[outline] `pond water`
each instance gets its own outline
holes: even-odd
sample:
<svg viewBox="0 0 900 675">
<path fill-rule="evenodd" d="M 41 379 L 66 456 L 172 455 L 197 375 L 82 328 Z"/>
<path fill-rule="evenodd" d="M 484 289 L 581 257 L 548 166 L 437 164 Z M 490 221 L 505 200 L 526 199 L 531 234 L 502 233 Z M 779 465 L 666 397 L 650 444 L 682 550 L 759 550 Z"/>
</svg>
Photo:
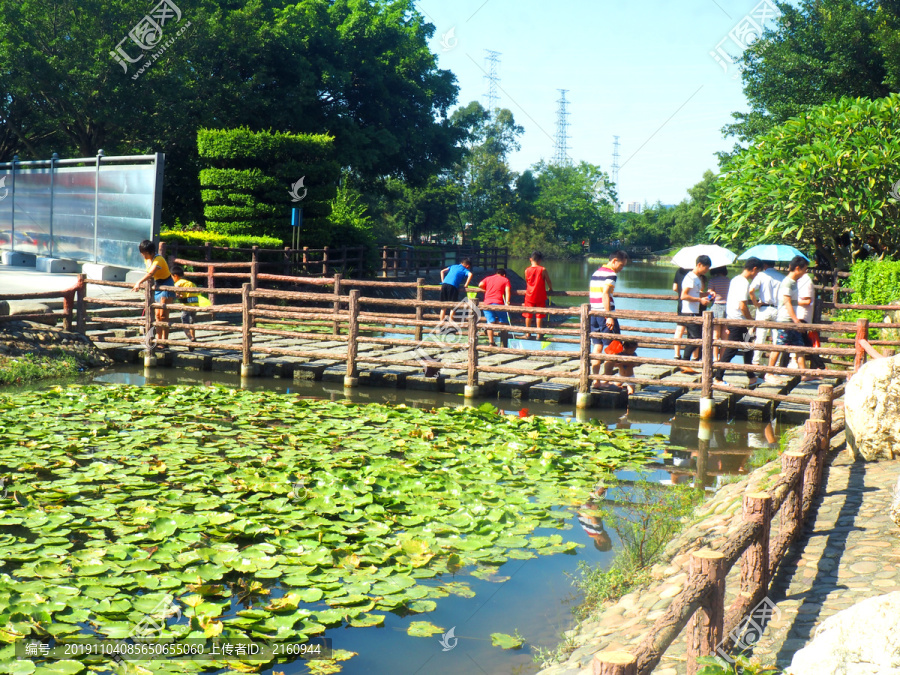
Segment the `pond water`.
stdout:
<svg viewBox="0 0 900 675">
<path fill-rule="evenodd" d="M 553 648 L 562 641 L 562 633 L 575 625 L 571 609 L 581 601 L 570 581 L 577 576 L 579 562 L 608 568 L 621 545 L 613 531 L 608 532 L 613 547 L 598 546 L 579 521 L 576 508 L 570 510 L 567 530 L 537 530 L 535 536 L 557 534 L 580 545 L 573 553 L 542 556 L 528 560 L 511 560 L 498 568 L 496 581 L 476 579 L 461 570 L 456 576 L 470 584 L 476 595 L 470 598 L 452 596 L 438 600 L 436 611 L 423 615 L 402 616 L 390 613 L 383 626 L 374 628 L 339 628 L 326 631 L 335 648 L 359 653 L 342 666 L 347 675 L 388 674 L 535 673 L 540 667 L 533 661 L 531 647 Z M 581 420 L 597 419 L 614 428 L 629 429 L 640 435 L 661 435 L 667 440 L 670 452 L 647 477 L 654 482 L 695 483 L 711 489 L 725 476 L 743 473 L 744 464 L 754 447 L 767 447 L 779 431 L 763 423 L 715 422 L 709 426 L 709 451 L 698 442 L 699 420 L 649 412 L 602 410 L 576 411 L 573 405 L 558 406 L 528 403 L 528 413 Z M 249 380 L 225 374 L 162 369 L 147 370 L 128 365 L 86 377 L 94 383 L 118 383 L 145 386 L 184 384 L 207 386 L 217 385 L 273 391 L 324 399 L 400 403 L 416 407 L 463 406 L 463 397 L 434 393 L 361 387 L 348 393 L 341 385 L 262 378 Z M 670 293 L 673 268 L 639 263 L 629 265 L 620 277 L 618 292 Z M 557 289 L 585 289 L 596 264 L 551 262 L 547 264 Z M 408 637 L 406 630 L 412 620 L 427 620 L 445 630 L 453 629 L 457 643 L 445 651 L 438 635 L 427 638 Z M 526 646 L 519 650 L 504 650 L 491 646 L 491 633 L 521 634 Z M 623 309 L 659 309 L 660 302 L 621 299 L 617 305 Z M 268 673 L 307 673 L 307 666 L 301 661 L 264 671 Z M 520 409 L 504 401 L 494 402 L 510 414 L 520 414 Z M 623 481 L 638 478 L 631 472 L 618 472 Z M 525 265 L 510 265 L 520 273 Z"/>
</svg>

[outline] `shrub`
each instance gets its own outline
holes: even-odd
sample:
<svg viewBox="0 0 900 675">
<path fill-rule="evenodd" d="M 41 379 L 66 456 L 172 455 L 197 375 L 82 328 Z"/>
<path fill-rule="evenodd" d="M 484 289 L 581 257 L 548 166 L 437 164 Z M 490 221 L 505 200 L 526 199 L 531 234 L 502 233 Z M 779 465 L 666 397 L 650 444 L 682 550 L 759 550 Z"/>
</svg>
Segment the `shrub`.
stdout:
<svg viewBox="0 0 900 675">
<path fill-rule="evenodd" d="M 160 234 L 160 240 L 166 242 L 178 242 L 185 245 L 200 246 L 207 242 L 215 246 L 226 246 L 236 248 L 249 248 L 255 245 L 261 248 L 281 248 L 285 245 L 281 239 L 270 237 L 242 235 L 227 235 L 208 232 L 197 232 L 165 231 Z"/>
<path fill-rule="evenodd" d="M 333 157 L 333 138 L 327 135 L 294 134 L 268 131 L 254 132 L 247 128 L 221 130 L 199 129 L 197 139 L 199 153 L 208 166 L 200 174 L 206 228 L 210 232 L 229 235 L 263 235 L 289 239 L 291 210 L 295 206 L 303 207 L 304 216 L 304 245 L 318 245 L 310 237 L 327 226 L 325 219 L 331 212 L 331 200 L 335 198 L 340 169 Z M 291 186 L 303 177 L 305 196 L 300 202 L 292 202 Z"/>
</svg>

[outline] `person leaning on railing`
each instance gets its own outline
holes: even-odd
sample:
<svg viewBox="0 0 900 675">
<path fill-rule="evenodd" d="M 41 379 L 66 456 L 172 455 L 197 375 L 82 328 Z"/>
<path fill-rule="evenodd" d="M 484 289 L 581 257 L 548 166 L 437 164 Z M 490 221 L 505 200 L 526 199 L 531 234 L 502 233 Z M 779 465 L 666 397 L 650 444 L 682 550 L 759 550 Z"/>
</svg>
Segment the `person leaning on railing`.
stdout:
<svg viewBox="0 0 900 675">
<path fill-rule="evenodd" d="M 157 250 L 156 245 L 151 240 L 143 240 L 139 245 L 139 251 L 144 259 L 147 271 L 143 277 L 133 285 L 132 291 L 138 292 L 143 284 L 153 278 L 155 283 L 154 303 L 162 304 L 164 306 L 155 310 L 155 317 L 157 322 L 168 322 L 169 311 L 166 306 L 175 300 L 174 282 L 165 258 L 156 254 Z M 158 339 L 168 339 L 169 331 L 168 326 L 160 326 L 157 331 Z"/>
</svg>

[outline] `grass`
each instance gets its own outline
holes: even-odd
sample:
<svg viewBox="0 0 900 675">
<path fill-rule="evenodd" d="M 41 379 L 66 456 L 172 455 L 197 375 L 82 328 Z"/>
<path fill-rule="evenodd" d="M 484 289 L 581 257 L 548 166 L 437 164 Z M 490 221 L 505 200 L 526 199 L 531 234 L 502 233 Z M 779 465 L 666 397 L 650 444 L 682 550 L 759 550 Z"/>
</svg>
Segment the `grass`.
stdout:
<svg viewBox="0 0 900 675">
<path fill-rule="evenodd" d="M 30 354 L 13 357 L 0 355 L 0 385 L 12 385 L 23 384 L 49 378 L 63 378 L 78 375 L 83 369 L 75 358 L 64 353 L 60 352 L 50 356 L 37 356 Z"/>
<path fill-rule="evenodd" d="M 629 502 L 627 506 L 595 507 L 595 515 L 618 535 L 622 548 L 608 569 L 579 562 L 579 575 L 571 582 L 582 592 L 583 600 L 572 612 L 580 623 L 627 594 L 648 584 L 651 580 L 650 569 L 661 557 L 666 546 L 686 524 L 686 516 L 691 515 L 702 499 L 703 493 L 688 486 L 674 486 L 664 487 L 643 478 L 633 483 L 617 486 L 610 484 L 608 489 L 616 488 L 620 500 Z M 534 647 L 534 661 L 545 667 L 562 661 L 579 646 L 571 636 L 562 635 L 563 641 L 554 649 Z"/>
</svg>

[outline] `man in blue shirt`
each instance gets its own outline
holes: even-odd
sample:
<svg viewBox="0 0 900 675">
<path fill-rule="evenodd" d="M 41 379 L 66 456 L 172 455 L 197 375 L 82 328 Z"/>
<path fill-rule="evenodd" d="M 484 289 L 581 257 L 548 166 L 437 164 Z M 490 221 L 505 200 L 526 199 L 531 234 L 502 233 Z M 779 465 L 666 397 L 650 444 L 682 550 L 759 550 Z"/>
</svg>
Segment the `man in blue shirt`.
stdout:
<svg viewBox="0 0 900 675">
<path fill-rule="evenodd" d="M 470 258 L 464 258 L 460 263 L 441 270 L 441 285 L 440 302 L 457 302 L 459 299 L 459 290 L 468 286 L 472 278 L 471 266 L 471 262 Z M 447 311 L 446 309 L 441 309 L 440 316 L 440 321 L 443 322 Z"/>
</svg>

